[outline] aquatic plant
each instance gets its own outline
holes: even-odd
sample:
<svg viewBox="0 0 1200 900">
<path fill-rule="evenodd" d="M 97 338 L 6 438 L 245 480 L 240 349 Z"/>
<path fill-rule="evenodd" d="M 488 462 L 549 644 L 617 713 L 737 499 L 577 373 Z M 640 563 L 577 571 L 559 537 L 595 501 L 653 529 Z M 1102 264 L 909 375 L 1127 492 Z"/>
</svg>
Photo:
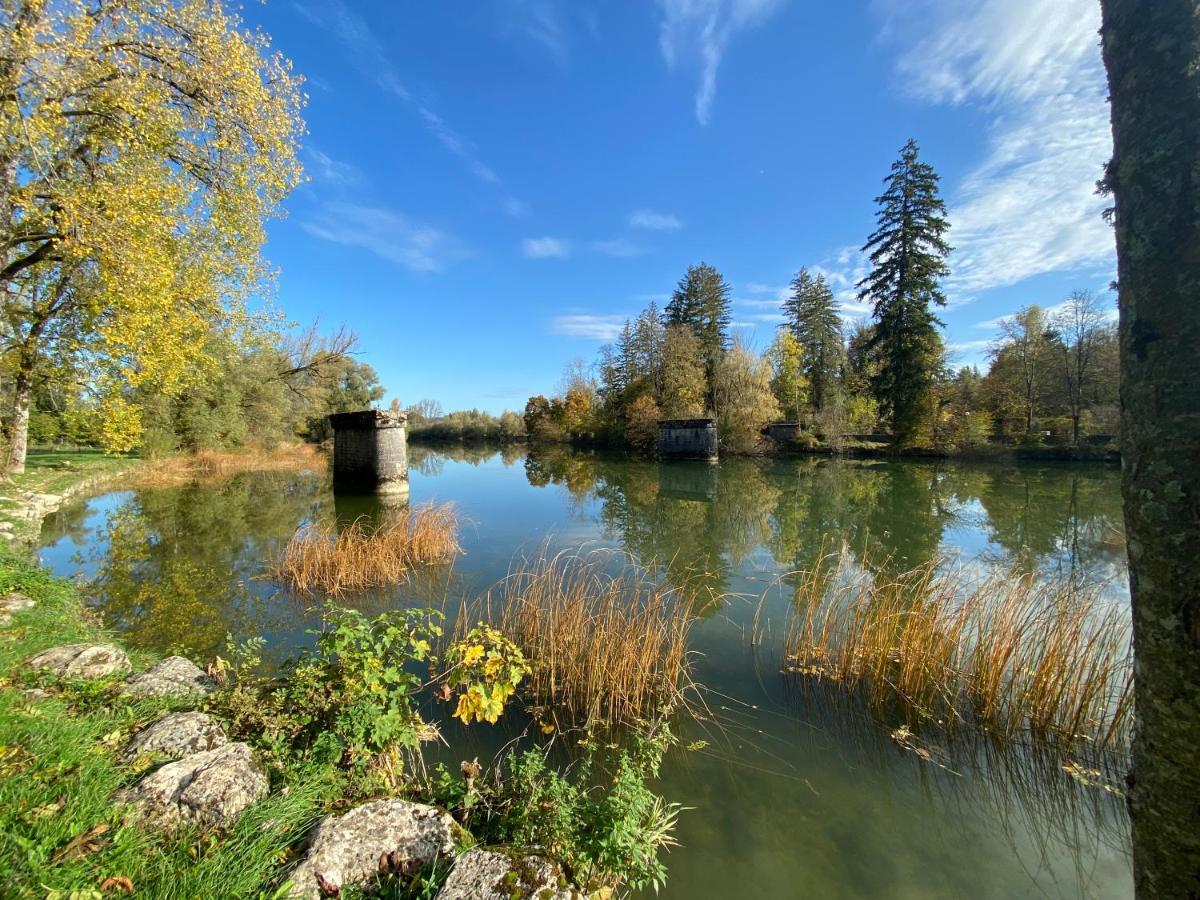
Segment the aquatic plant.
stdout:
<svg viewBox="0 0 1200 900">
<path fill-rule="evenodd" d="M 525 687 L 534 698 L 566 711 L 573 720 L 595 723 L 624 723 L 648 716 L 679 698 L 689 681 L 687 639 L 694 620 L 690 605 L 676 587 L 659 579 L 653 572 L 623 560 L 616 575 L 609 570 L 615 554 L 606 552 L 547 554 L 545 548 L 536 558 L 520 560 L 491 592 L 458 617 L 458 622 L 490 621 L 522 649 L 531 667 Z"/>
<path fill-rule="evenodd" d="M 272 574 L 302 593 L 321 593 L 336 598 L 351 592 L 373 589 L 402 582 L 414 567 L 448 561 L 462 551 L 457 539 L 459 521 L 453 506 L 427 504 L 402 512 L 377 527 L 359 520 L 335 533 L 313 526 L 302 528 L 289 540 Z"/>
<path fill-rule="evenodd" d="M 1102 599 L 1098 587 L 1080 589 L 1062 580 L 1041 578 L 1031 573 L 993 572 L 979 576 L 939 558 L 891 576 L 864 559 L 856 563 L 843 551 L 791 576 L 795 585 L 795 606 L 785 639 L 784 672 L 803 678 L 822 678 L 862 688 L 872 706 L 897 703 L 912 717 L 935 721 L 949 728 L 970 722 L 1005 740 L 1024 734 L 1066 747 L 1084 743 L 1097 750 L 1124 748 L 1132 710 L 1132 670 L 1128 613 Z"/>
<path fill-rule="evenodd" d="M 309 470 L 323 472 L 327 463 L 327 456 L 311 443 L 285 443 L 269 447 L 246 447 L 234 450 L 205 450 L 153 460 L 138 467 L 131 476 L 131 483 L 137 487 L 168 487 L 202 481 L 225 479 L 239 473 L 252 472 L 299 471 Z"/>
</svg>

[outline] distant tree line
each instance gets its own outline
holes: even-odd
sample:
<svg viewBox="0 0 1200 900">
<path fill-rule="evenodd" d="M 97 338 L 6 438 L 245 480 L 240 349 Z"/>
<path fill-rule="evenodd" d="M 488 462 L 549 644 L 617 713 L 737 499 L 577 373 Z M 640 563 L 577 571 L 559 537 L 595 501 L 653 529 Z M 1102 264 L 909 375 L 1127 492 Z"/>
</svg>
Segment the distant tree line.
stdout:
<svg viewBox="0 0 1200 900">
<path fill-rule="evenodd" d="M 531 440 L 611 444 L 649 451 L 655 444 L 659 419 L 702 417 L 716 418 L 723 449 L 740 454 L 762 449 L 764 425 L 779 420 L 801 423 L 800 443 L 840 450 L 864 436 L 885 435 L 894 448 L 957 452 L 992 443 L 1075 446 L 1116 432 L 1117 381 L 1115 328 L 1098 297 L 1080 290 L 1048 310 L 1033 304 L 1004 319 L 985 375 L 974 368 L 951 369 L 935 309 L 947 303 L 940 283 L 949 273 L 948 223 L 935 172 L 910 139 L 892 167 L 877 202 L 876 228 L 863 247 L 871 266 L 857 286 L 857 299 L 871 304 L 872 318 L 845 327 L 835 295 L 823 274 L 801 267 L 780 307 L 784 320 L 770 345 L 761 354 L 731 335 L 731 289 L 719 271 L 705 262 L 688 268 L 663 310 L 653 304 L 625 323 L 615 341 L 602 347 L 595 364 L 571 363 L 558 395 L 530 397 L 523 419 Z"/>
</svg>

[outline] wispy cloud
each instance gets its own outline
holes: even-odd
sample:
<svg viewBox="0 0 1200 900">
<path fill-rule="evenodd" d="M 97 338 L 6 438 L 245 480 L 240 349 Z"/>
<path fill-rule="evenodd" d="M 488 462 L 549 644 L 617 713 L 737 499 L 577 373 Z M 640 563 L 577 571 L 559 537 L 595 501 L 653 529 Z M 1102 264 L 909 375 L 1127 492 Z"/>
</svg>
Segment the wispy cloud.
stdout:
<svg viewBox="0 0 1200 900">
<path fill-rule="evenodd" d="M 554 0 L 514 0 L 507 9 L 509 17 L 508 26 L 540 46 L 558 66 L 565 66 L 569 60 L 570 52 L 567 29 L 563 21 L 560 9 Z"/>
<path fill-rule="evenodd" d="M 620 258 L 629 258 L 643 255 L 647 252 L 647 248 L 622 238 L 606 240 L 596 240 L 589 243 L 589 248 L 594 252 L 602 255 Z"/>
<path fill-rule="evenodd" d="M 432 226 L 419 222 L 393 210 L 350 203 L 330 203 L 323 208 L 319 217 L 301 223 L 301 228 L 315 237 L 341 245 L 363 248 L 385 259 L 415 271 L 434 272 L 443 270 L 449 263 L 467 256 L 467 252 L 455 238 Z"/>
<path fill-rule="evenodd" d="M 562 258 L 568 257 L 570 253 L 570 242 L 564 239 L 551 237 L 542 237 L 538 238 L 528 238 L 522 241 L 521 249 L 524 256 L 531 259 Z"/>
<path fill-rule="evenodd" d="M 738 31 L 764 23 L 782 4 L 784 0 L 657 0 L 661 16 L 659 38 L 660 50 L 668 66 L 674 68 L 683 56 L 693 54 L 698 57 L 701 73 L 695 100 L 695 114 L 701 126 L 708 124 L 716 91 L 718 70 L 728 44 Z"/>
<path fill-rule="evenodd" d="M 1094 195 L 1094 186 L 1111 151 L 1104 73 L 1096 36 L 1100 10 L 1093 0 L 984 0 L 972 4 L 942 0 L 884 0 L 876 5 L 884 14 L 886 35 L 905 46 L 896 67 L 899 84 L 922 100 L 934 103 L 979 105 L 991 118 L 986 156 L 951 193 L 950 209 L 953 277 L 947 282 L 952 305 L 969 301 L 976 292 L 1019 282 L 1039 274 L 1114 263 L 1113 236 L 1100 215 L 1106 201 Z"/>
<path fill-rule="evenodd" d="M 675 216 L 671 214 L 661 213 L 646 209 L 642 209 L 632 213 L 629 221 L 631 226 L 642 229 L 663 231 L 672 230 L 679 230 L 682 226 L 682 222 Z"/>
<path fill-rule="evenodd" d="M 449 152 L 463 160 L 468 172 L 483 183 L 493 187 L 501 187 L 501 179 L 493 169 L 480 159 L 474 145 L 450 126 L 442 116 L 415 96 L 404 83 L 383 47 L 363 18 L 349 8 L 343 0 L 326 0 L 307 2 L 296 1 L 292 5 L 302 17 L 322 29 L 331 32 L 347 49 L 350 62 L 359 73 L 373 82 L 382 90 L 407 104 L 414 109 L 426 128 Z M 502 203 L 510 215 L 519 201 L 507 196 Z"/>
<path fill-rule="evenodd" d="M 604 342 L 614 340 L 620 332 L 626 317 L 617 315 L 570 314 L 555 317 L 551 322 L 550 329 L 559 334 Z"/>
<path fill-rule="evenodd" d="M 310 144 L 305 150 L 309 171 L 314 179 L 335 186 L 349 186 L 359 184 L 364 181 L 364 175 L 358 167 L 348 163 L 336 160 Z"/>
</svg>

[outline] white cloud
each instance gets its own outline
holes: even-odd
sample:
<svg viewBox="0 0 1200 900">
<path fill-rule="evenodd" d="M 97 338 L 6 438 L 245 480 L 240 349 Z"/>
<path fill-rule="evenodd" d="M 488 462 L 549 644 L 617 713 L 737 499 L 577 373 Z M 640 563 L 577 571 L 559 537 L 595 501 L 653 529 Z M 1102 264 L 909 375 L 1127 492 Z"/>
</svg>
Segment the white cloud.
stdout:
<svg viewBox="0 0 1200 900">
<path fill-rule="evenodd" d="M 985 0 L 971 4 L 947 0 L 884 0 L 885 33 L 907 46 L 896 65 L 898 82 L 919 98 L 932 103 L 976 105 L 990 117 L 987 154 L 949 195 L 953 275 L 946 283 L 952 306 L 968 302 L 977 292 L 1015 283 L 1039 274 L 1114 264 L 1113 235 L 1100 215 L 1106 201 L 1094 195 L 1094 186 L 1111 151 L 1105 79 L 1097 38 L 1100 10 L 1093 0 Z"/>
<path fill-rule="evenodd" d="M 643 255 L 647 252 L 646 248 L 621 238 L 609 240 L 596 240 L 591 242 L 589 246 L 593 252 L 603 255 L 620 258 L 629 258 Z"/>
<path fill-rule="evenodd" d="M 569 45 L 566 31 L 556 4 L 553 0 L 518 0 L 513 6 L 512 11 L 516 14 L 513 23 L 519 31 L 542 47 L 559 66 L 565 66 L 569 59 Z"/>
<path fill-rule="evenodd" d="M 643 209 L 632 213 L 630 217 L 630 226 L 651 230 L 678 230 L 682 227 L 682 223 L 675 215 L 656 212 L 651 210 Z"/>
<path fill-rule="evenodd" d="M 755 282 L 750 282 L 744 285 L 744 289 L 747 293 L 756 294 L 769 294 L 780 300 L 785 297 L 790 289 L 790 285 L 772 285 Z"/>
<path fill-rule="evenodd" d="M 565 258 L 570 254 L 570 244 L 567 240 L 553 237 L 543 237 L 539 238 L 529 238 L 522 241 L 521 246 L 523 255 L 530 259 Z"/>
<path fill-rule="evenodd" d="M 474 145 L 459 134 L 437 113 L 426 104 L 417 100 L 404 84 L 382 45 L 371 30 L 365 19 L 350 9 L 343 0 L 296 0 L 292 6 L 301 16 L 319 28 L 330 32 L 346 47 L 351 63 L 360 74 L 374 81 L 379 88 L 414 108 L 427 129 L 449 152 L 463 160 L 468 171 L 477 179 L 490 186 L 499 187 L 502 181 L 495 171 L 479 159 Z M 519 202 L 510 197 L 508 203 Z"/>
<path fill-rule="evenodd" d="M 436 228 L 413 220 L 401 213 L 386 209 L 350 203 L 333 203 L 324 206 L 322 218 L 301 223 L 303 230 L 320 239 L 347 246 L 363 248 L 383 258 L 415 271 L 434 272 L 443 270 L 447 264 L 468 255 L 457 240 Z"/>
<path fill-rule="evenodd" d="M 716 91 L 718 69 L 729 42 L 738 31 L 764 23 L 782 4 L 784 0 L 658 0 L 661 17 L 659 37 L 660 50 L 668 66 L 673 68 L 684 54 L 693 52 L 699 57 L 701 76 L 695 100 L 695 114 L 701 126 L 708 124 Z"/>
<path fill-rule="evenodd" d="M 347 186 L 361 183 L 364 179 L 363 172 L 354 165 L 336 160 L 310 144 L 305 150 L 305 154 L 308 160 L 308 168 L 314 179 L 334 185 L 341 186 Z"/>
<path fill-rule="evenodd" d="M 617 337 L 626 319 L 624 316 L 616 315 L 571 314 L 554 317 L 550 326 L 553 332 L 564 335 L 605 342 L 613 340 Z"/>
</svg>

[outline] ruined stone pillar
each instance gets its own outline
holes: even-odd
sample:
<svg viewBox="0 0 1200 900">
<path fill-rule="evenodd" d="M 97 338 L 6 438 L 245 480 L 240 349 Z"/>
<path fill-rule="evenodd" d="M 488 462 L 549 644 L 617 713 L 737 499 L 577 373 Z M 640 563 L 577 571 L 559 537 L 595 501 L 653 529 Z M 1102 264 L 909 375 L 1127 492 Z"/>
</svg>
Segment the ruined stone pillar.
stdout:
<svg viewBox="0 0 1200 900">
<path fill-rule="evenodd" d="M 658 425 L 658 455 L 665 459 L 682 459 L 716 461 L 718 457 L 718 440 L 715 419 L 687 419 L 659 420 Z"/>
<path fill-rule="evenodd" d="M 371 492 L 383 495 L 406 495 L 409 490 L 406 439 L 407 415 L 377 410 L 368 410 L 358 412 L 334 414 L 328 417 L 334 432 L 333 477 L 335 490 L 354 492 Z"/>
</svg>

